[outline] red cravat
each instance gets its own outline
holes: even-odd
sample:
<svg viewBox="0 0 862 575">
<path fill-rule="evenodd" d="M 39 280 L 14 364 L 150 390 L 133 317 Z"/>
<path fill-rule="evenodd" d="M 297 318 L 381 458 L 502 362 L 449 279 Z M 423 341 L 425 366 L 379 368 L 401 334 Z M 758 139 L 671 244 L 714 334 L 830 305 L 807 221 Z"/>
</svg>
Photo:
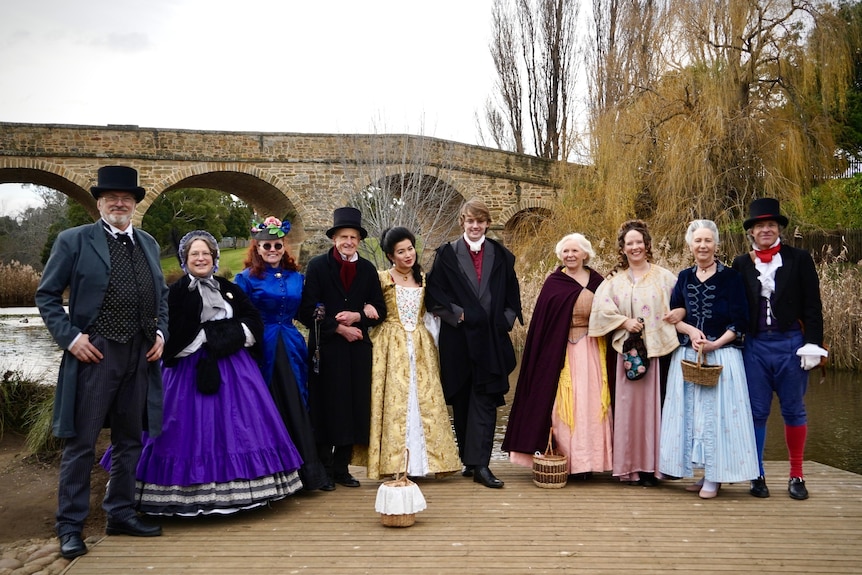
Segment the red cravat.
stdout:
<svg viewBox="0 0 862 575">
<path fill-rule="evenodd" d="M 778 244 L 774 246 L 765 250 L 755 250 L 755 254 L 761 261 L 765 263 L 769 263 L 772 259 L 775 254 L 779 252 L 781 245 L 782 244 Z"/>
</svg>

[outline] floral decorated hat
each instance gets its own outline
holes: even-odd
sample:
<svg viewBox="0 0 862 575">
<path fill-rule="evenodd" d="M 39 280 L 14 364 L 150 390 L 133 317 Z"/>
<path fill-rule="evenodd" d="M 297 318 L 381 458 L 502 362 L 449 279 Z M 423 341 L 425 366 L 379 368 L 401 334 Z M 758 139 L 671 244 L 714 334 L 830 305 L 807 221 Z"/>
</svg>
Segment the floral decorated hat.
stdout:
<svg viewBox="0 0 862 575">
<path fill-rule="evenodd" d="M 291 224 L 287 221 L 282 221 L 273 216 L 268 216 L 261 223 L 254 221 L 250 231 L 252 239 L 259 241 L 283 239 L 291 230 Z"/>
</svg>

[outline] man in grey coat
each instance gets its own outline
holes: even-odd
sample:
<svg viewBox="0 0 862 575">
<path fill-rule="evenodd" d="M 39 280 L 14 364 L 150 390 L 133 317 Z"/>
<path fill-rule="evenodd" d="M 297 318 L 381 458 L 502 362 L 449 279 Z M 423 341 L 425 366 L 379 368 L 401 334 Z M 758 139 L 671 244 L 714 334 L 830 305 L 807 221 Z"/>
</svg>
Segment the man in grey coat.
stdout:
<svg viewBox="0 0 862 575">
<path fill-rule="evenodd" d="M 90 475 L 95 459 L 95 444 L 102 427 L 109 424 L 113 449 L 110 480 L 103 504 L 107 517 L 107 535 L 160 536 L 162 528 L 142 522 L 135 511 L 135 471 L 141 453 L 143 424 L 151 435 L 160 434 L 162 414 L 162 386 L 160 361 L 167 334 L 167 288 L 160 267 L 158 244 L 152 236 L 130 225 L 136 204 L 144 198 L 144 189 L 138 185 L 137 170 L 124 166 L 106 166 L 99 169 L 97 186 L 90 188 L 102 217 L 97 222 L 62 231 L 57 237 L 36 293 L 36 304 L 53 339 L 64 349 L 54 403 L 53 434 L 65 440 L 60 470 L 56 527 L 62 556 L 70 559 L 88 552 L 80 534 L 89 511 Z M 64 290 L 69 289 L 69 313 L 63 307 Z"/>
</svg>

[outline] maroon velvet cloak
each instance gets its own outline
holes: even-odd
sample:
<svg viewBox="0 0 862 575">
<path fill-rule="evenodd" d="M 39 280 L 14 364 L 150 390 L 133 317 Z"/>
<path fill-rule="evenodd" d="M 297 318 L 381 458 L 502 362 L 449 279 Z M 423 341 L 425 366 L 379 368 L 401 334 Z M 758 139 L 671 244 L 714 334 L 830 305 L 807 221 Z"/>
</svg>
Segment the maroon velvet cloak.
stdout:
<svg viewBox="0 0 862 575">
<path fill-rule="evenodd" d="M 519 375 L 502 448 L 504 452 L 532 453 L 545 451 L 551 426 L 551 417 L 559 379 L 564 363 L 572 310 L 583 288 L 577 281 L 560 271 L 559 266 L 546 280 L 537 299 L 527 334 Z M 590 276 L 587 288 L 594 293 L 603 279 L 602 275 L 589 268 Z"/>
</svg>

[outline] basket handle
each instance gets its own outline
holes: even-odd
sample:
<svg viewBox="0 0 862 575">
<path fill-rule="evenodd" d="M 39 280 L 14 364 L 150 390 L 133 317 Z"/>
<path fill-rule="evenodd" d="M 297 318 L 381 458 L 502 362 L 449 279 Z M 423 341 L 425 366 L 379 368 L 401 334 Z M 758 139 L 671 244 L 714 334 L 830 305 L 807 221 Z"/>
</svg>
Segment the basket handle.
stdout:
<svg viewBox="0 0 862 575">
<path fill-rule="evenodd" d="M 703 363 L 704 357 L 703 349 L 703 345 L 701 345 L 701 346 L 697 353 L 697 368 L 701 368 Z"/>
<path fill-rule="evenodd" d="M 553 431 L 552 427 L 549 431 L 548 443 L 544 455 L 556 455 L 553 446 Z"/>
<path fill-rule="evenodd" d="M 404 468 L 403 473 L 399 477 L 399 473 L 396 473 L 395 479 L 397 480 L 408 477 L 409 463 L 409 449 L 405 447 L 404 452 Z"/>
</svg>

